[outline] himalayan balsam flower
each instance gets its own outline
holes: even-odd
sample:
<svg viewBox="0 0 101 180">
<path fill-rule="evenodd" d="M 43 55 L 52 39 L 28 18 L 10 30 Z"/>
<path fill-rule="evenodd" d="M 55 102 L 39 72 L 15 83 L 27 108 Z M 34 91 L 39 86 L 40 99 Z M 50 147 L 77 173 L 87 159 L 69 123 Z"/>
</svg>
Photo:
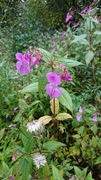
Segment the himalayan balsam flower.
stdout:
<svg viewBox="0 0 101 180">
<path fill-rule="evenodd" d="M 37 120 L 33 120 L 32 122 L 27 123 L 26 127 L 27 129 L 27 131 L 34 132 L 39 131 L 41 134 L 44 130 L 44 127 L 42 122 Z"/>
<path fill-rule="evenodd" d="M 60 96 L 61 96 L 62 92 L 60 88 L 57 86 L 50 83 L 51 84 L 47 84 L 46 86 L 46 90 L 47 94 L 51 97 L 49 98 L 56 98 Z"/>
<path fill-rule="evenodd" d="M 61 84 L 61 79 L 59 75 L 54 72 L 50 72 L 48 73 L 47 73 L 46 77 L 48 81 L 50 84 L 47 84 L 45 88 L 47 93 L 50 97 L 51 98 L 56 98 L 60 96 L 61 96 L 62 92 L 60 88 L 57 86 Z"/>
<path fill-rule="evenodd" d="M 32 57 L 30 53 L 28 52 L 27 54 L 17 53 L 16 53 L 15 57 L 16 55 L 16 59 L 19 61 L 16 63 L 16 67 L 17 69 L 20 73 L 21 74 L 29 74 L 30 72 L 30 68 L 38 64 L 42 61 L 39 57 Z"/>
<path fill-rule="evenodd" d="M 59 76 L 61 76 L 61 80 L 66 80 L 64 81 L 71 82 L 73 80 L 68 71 L 65 71 L 65 73 L 61 75 Z"/>
<path fill-rule="evenodd" d="M 83 10 L 79 13 L 81 14 L 88 14 L 93 8 L 93 6 L 91 4 L 87 9 L 87 7 Z"/>
<path fill-rule="evenodd" d="M 35 164 L 37 168 L 40 168 L 40 166 L 44 166 L 45 165 L 47 161 L 46 162 L 46 157 L 45 156 L 38 153 L 37 152 L 34 156 L 34 160 L 33 158 Z"/>
<path fill-rule="evenodd" d="M 48 81 L 48 82 L 56 86 L 61 84 L 61 79 L 59 75 L 54 72 L 51 72 L 47 73 L 46 77 Z"/>
<path fill-rule="evenodd" d="M 82 117 L 83 109 L 81 106 L 79 109 L 79 113 L 78 113 L 76 118 L 77 122 L 80 122 Z"/>
<path fill-rule="evenodd" d="M 73 16 L 68 12 L 66 16 L 65 22 L 67 23 L 69 20 L 73 19 Z"/>
<path fill-rule="evenodd" d="M 93 122 L 97 122 L 97 114 L 95 113 L 92 119 Z"/>
</svg>

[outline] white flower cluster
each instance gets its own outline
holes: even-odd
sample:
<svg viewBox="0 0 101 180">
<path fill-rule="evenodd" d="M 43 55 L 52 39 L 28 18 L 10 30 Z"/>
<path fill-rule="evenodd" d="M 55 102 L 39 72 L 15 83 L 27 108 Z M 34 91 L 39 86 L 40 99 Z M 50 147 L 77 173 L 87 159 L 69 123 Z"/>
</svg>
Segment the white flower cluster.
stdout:
<svg viewBox="0 0 101 180">
<path fill-rule="evenodd" d="M 27 123 L 26 127 L 27 129 L 27 131 L 34 132 L 39 131 L 41 134 L 44 130 L 44 127 L 42 122 L 37 120 L 33 120 L 32 122 Z"/>
<path fill-rule="evenodd" d="M 33 159 L 36 166 L 38 169 L 41 165 L 44 166 L 47 161 L 46 162 L 46 157 L 45 156 L 38 153 L 37 152 L 34 156 L 34 159 Z"/>
</svg>

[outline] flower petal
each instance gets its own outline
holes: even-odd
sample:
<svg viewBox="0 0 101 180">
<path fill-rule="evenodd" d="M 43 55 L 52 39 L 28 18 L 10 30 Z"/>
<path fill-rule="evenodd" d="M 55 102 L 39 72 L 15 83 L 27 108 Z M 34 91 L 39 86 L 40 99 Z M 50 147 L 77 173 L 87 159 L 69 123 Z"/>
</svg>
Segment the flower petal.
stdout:
<svg viewBox="0 0 101 180">
<path fill-rule="evenodd" d="M 49 82 L 54 85 L 56 86 L 61 84 L 61 79 L 59 75 L 54 72 L 50 72 L 48 73 L 47 73 L 46 77 L 48 81 Z"/>
<path fill-rule="evenodd" d="M 61 96 L 62 92 L 60 88 L 59 87 L 52 84 L 47 84 L 46 86 L 46 90 L 47 94 L 51 97 L 49 98 L 56 98 L 60 96 Z"/>
</svg>

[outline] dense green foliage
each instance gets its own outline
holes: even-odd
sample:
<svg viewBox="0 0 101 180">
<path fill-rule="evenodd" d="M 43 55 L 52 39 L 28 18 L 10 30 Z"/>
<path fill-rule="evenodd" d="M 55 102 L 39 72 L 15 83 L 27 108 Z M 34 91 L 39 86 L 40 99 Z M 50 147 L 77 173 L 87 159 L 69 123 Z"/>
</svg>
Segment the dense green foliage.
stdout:
<svg viewBox="0 0 101 180">
<path fill-rule="evenodd" d="M 34 1 L 30 0 L 24 4 L 24 6 L 17 9 L 18 16 L 10 17 L 13 11 L 9 11 L 10 6 L 14 11 L 14 3 L 0 2 L 1 10 L 7 5 L 9 13 L 4 20 L 8 22 L 7 18 L 10 20 L 7 27 L 3 21 L 3 26 L 1 26 L 0 38 L 0 102 L 0 172 L 0 180 L 29 180 L 33 179 L 38 180 L 98 180 L 101 178 L 101 155 L 101 85 L 101 60 L 101 23 L 100 10 L 94 4 L 94 8 L 87 14 L 82 15 L 76 11 L 73 15 L 73 20 L 65 24 L 65 19 L 67 13 L 71 6 L 75 6 L 79 12 L 83 9 L 83 5 L 86 6 L 87 1 L 80 1 L 78 8 L 77 5 L 78 1 L 49 1 Z M 62 95 L 55 99 L 51 99 L 47 94 L 45 88 L 47 83 L 46 76 L 47 73 L 53 71 L 60 73 L 59 65 L 63 64 L 74 79 L 72 82 L 67 82 L 63 81 L 61 85 Z M 20 75 L 16 68 L 16 62 L 15 53 L 20 52 L 25 53 L 29 51 L 33 54 L 37 52 L 41 55 L 42 61 L 39 65 L 31 68 L 31 73 L 27 75 Z M 27 124 L 33 121 L 37 120 L 43 122 L 44 126 L 44 131 L 29 132 L 27 128 Z M 38 168 L 33 160 L 36 153 L 44 154 L 48 162 Z M 57 23 L 64 23 L 65 28 Z M 20 1 L 16 1 L 17 8 Z M 58 26 L 62 28 L 54 30 Z M 65 9 L 67 5 L 69 9 Z M 77 120 L 78 115 L 80 119 Z"/>
</svg>

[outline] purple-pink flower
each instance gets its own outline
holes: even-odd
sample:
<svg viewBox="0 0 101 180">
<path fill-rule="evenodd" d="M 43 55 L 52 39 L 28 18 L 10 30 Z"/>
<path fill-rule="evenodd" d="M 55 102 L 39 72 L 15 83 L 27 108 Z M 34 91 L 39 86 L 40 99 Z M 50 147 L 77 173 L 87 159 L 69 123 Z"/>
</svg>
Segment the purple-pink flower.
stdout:
<svg viewBox="0 0 101 180">
<path fill-rule="evenodd" d="M 93 8 L 93 6 L 91 4 L 87 9 L 87 7 L 83 10 L 79 13 L 81 14 L 88 14 Z"/>
<path fill-rule="evenodd" d="M 61 79 L 59 75 L 54 72 L 50 72 L 46 74 L 46 77 L 48 81 L 50 84 L 47 84 L 45 89 L 46 89 L 47 94 L 51 97 L 49 98 L 56 98 L 60 96 L 61 96 L 62 92 L 60 88 L 57 86 L 61 84 Z"/>
<path fill-rule="evenodd" d="M 29 74 L 30 72 L 31 67 L 32 67 L 40 63 L 41 62 L 43 61 L 38 57 L 32 57 L 30 53 L 28 52 L 27 54 L 17 53 L 16 53 L 15 57 L 16 55 L 16 59 L 19 61 L 16 63 L 16 67 L 17 69 L 20 73 L 21 74 Z"/>
<path fill-rule="evenodd" d="M 47 84 L 46 86 L 46 90 L 47 94 L 51 97 L 49 98 L 56 98 L 60 96 L 61 96 L 62 92 L 62 90 L 57 86 L 50 83 L 51 84 Z"/>
<path fill-rule="evenodd" d="M 79 109 L 79 111 L 76 118 L 77 122 L 80 122 L 82 117 L 83 109 L 81 106 Z"/>
<path fill-rule="evenodd" d="M 97 116 L 96 112 L 93 116 L 92 120 L 93 122 L 97 122 Z"/>
<path fill-rule="evenodd" d="M 71 82 L 73 80 L 68 71 L 65 71 L 65 73 L 61 75 L 60 75 L 62 80 L 64 80 L 68 82 Z"/>
<path fill-rule="evenodd" d="M 69 20 L 73 19 L 73 16 L 68 12 L 66 16 L 65 22 L 67 23 Z"/>
<path fill-rule="evenodd" d="M 61 84 L 61 79 L 59 75 L 54 72 L 51 72 L 47 73 L 46 77 L 48 81 L 48 82 L 56 86 Z"/>
</svg>

